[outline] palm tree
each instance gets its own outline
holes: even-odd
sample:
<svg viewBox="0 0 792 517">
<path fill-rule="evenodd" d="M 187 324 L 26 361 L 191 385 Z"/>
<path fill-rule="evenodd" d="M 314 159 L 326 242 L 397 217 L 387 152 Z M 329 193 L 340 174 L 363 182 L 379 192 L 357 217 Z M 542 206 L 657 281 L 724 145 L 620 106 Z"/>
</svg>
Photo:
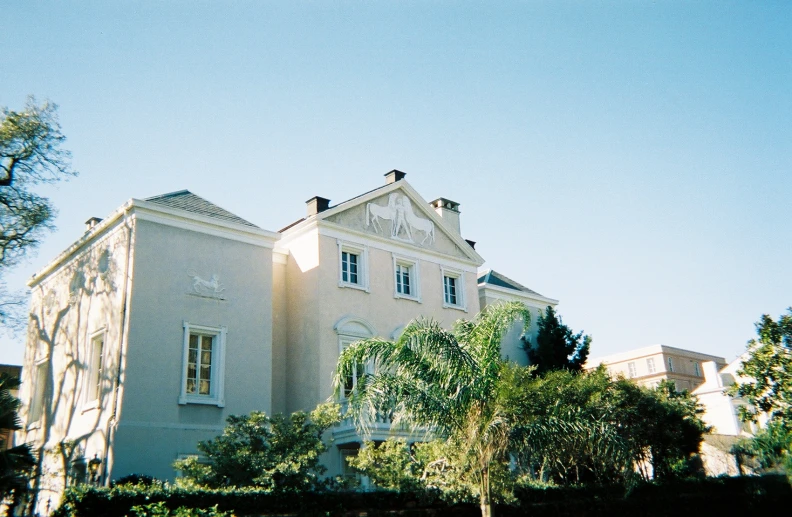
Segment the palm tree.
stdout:
<svg viewBox="0 0 792 517">
<path fill-rule="evenodd" d="M 0 501 L 13 494 L 14 503 L 11 505 L 15 507 L 20 497 L 26 492 L 28 484 L 28 476 L 35 463 L 35 459 L 32 454 L 28 445 L 24 444 L 9 448 L 4 437 L 8 431 L 13 431 L 21 428 L 17 412 L 21 404 L 19 400 L 11 394 L 11 390 L 19 388 L 20 380 L 3 372 L 0 376 Z"/>
<path fill-rule="evenodd" d="M 483 517 L 491 516 L 490 466 L 492 462 L 505 459 L 515 418 L 506 401 L 508 391 L 503 382 L 506 363 L 500 359 L 501 339 L 516 321 L 522 320 L 527 328 L 531 317 L 526 306 L 518 301 L 489 306 L 472 321 L 458 320 L 452 332 L 444 329 L 435 320 L 420 318 L 410 323 L 397 341 L 373 338 L 357 342 L 348 347 L 341 355 L 334 378 L 335 391 L 339 393 L 358 370 L 358 365 L 368 365 L 372 373 L 361 376 L 349 395 L 349 412 L 362 432 L 377 413 L 388 412 L 394 426 L 405 424 L 415 431 L 420 429 L 438 436 L 444 436 L 460 447 L 460 467 L 470 472 L 477 490 Z"/>
</svg>

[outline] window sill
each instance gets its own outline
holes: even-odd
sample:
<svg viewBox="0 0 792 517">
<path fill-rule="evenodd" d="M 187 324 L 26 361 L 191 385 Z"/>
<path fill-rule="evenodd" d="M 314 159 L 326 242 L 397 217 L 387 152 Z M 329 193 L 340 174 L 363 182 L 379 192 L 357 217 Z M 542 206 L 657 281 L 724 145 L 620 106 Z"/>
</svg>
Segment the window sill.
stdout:
<svg viewBox="0 0 792 517">
<path fill-rule="evenodd" d="M 446 303 L 444 303 L 442 308 L 449 309 L 453 309 L 458 310 L 464 312 L 468 312 L 466 306 Z"/>
<path fill-rule="evenodd" d="M 183 395 L 179 397 L 179 405 L 186 405 L 190 404 L 199 405 L 207 405 L 216 406 L 221 408 L 225 406 L 224 400 L 219 400 L 216 398 L 199 397 Z"/>
<path fill-rule="evenodd" d="M 368 287 L 364 285 L 360 284 L 351 283 L 347 282 L 339 281 L 338 286 L 340 288 L 349 288 L 359 290 L 368 293 L 370 292 Z"/>
<path fill-rule="evenodd" d="M 399 293 L 394 293 L 394 298 L 398 299 L 402 299 L 412 301 L 418 303 L 422 303 L 421 298 L 417 296 L 404 295 Z"/>
</svg>

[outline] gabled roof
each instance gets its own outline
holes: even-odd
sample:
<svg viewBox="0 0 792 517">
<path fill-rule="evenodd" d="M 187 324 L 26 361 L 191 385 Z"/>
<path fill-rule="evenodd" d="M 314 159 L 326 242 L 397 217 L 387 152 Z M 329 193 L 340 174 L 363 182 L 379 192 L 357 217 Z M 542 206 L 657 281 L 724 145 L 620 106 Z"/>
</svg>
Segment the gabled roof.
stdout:
<svg viewBox="0 0 792 517">
<path fill-rule="evenodd" d="M 144 199 L 145 201 L 176 209 L 182 210 L 212 218 L 256 228 L 260 227 L 220 207 L 201 197 L 194 194 L 188 190 L 179 191 L 165 194 Z"/>
<path fill-rule="evenodd" d="M 491 269 L 480 274 L 477 281 L 478 285 L 487 284 L 523 292 L 534 295 L 541 296 L 542 295 L 499 273 Z"/>
<path fill-rule="evenodd" d="M 360 194 L 341 202 L 331 206 L 328 206 L 327 211 L 332 210 L 339 206 L 349 203 L 357 199 L 368 195 L 372 193 L 386 188 L 390 186 L 390 184 L 386 184 L 375 188 L 364 193 Z M 279 234 L 293 227 L 306 220 L 307 218 L 304 217 L 297 220 L 278 230 Z"/>
<path fill-rule="evenodd" d="M 484 263 L 484 259 L 475 250 L 472 245 L 447 226 L 447 222 L 442 219 L 405 179 L 397 181 L 380 186 L 336 204 L 314 215 L 302 218 L 279 230 L 280 234 L 290 231 L 297 232 L 301 231 L 301 227 L 314 221 L 324 221 L 343 211 L 347 210 L 355 206 L 362 205 L 376 198 L 397 190 L 401 190 L 403 194 L 409 197 L 416 209 L 421 211 L 422 215 L 432 221 L 437 229 L 446 236 L 457 247 L 467 260 L 479 266 Z"/>
</svg>

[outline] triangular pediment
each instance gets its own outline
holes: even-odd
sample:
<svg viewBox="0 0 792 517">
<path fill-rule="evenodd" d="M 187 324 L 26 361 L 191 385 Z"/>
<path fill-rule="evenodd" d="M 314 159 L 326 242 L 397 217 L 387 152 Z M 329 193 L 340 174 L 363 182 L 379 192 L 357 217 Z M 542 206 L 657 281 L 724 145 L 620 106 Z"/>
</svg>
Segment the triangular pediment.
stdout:
<svg viewBox="0 0 792 517">
<path fill-rule="evenodd" d="M 483 260 L 457 232 L 447 226 L 426 201 L 405 181 L 395 183 L 350 200 L 318 215 L 318 219 L 349 229 L 422 249 L 430 250 L 481 264 Z"/>
</svg>

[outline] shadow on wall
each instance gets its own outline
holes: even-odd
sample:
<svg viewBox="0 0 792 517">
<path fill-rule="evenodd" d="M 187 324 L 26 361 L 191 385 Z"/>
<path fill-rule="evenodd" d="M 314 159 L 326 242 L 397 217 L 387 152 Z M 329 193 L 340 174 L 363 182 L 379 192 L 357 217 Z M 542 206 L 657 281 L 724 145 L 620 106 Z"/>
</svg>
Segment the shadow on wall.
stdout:
<svg viewBox="0 0 792 517">
<path fill-rule="evenodd" d="M 105 481 L 110 430 L 116 416 L 119 381 L 122 375 L 119 350 L 122 333 L 123 310 L 113 310 L 114 303 L 120 308 L 125 298 L 119 291 L 119 283 L 125 281 L 116 256 L 126 256 L 131 229 L 127 227 L 125 232 L 116 232 L 99 245 L 93 245 L 35 288 L 28 329 L 26 362 L 28 367 L 23 380 L 31 386 L 27 420 L 29 437 L 37 436 L 32 445 L 38 456 L 32 482 L 31 513 L 35 513 L 36 501 L 55 507 L 62 492 L 71 485 L 85 482 L 101 484 Z M 101 343 L 93 345 L 98 330 L 102 329 Z M 109 339 L 115 339 L 114 347 L 108 346 Z M 92 354 L 98 354 L 99 360 L 93 360 Z"/>
</svg>

